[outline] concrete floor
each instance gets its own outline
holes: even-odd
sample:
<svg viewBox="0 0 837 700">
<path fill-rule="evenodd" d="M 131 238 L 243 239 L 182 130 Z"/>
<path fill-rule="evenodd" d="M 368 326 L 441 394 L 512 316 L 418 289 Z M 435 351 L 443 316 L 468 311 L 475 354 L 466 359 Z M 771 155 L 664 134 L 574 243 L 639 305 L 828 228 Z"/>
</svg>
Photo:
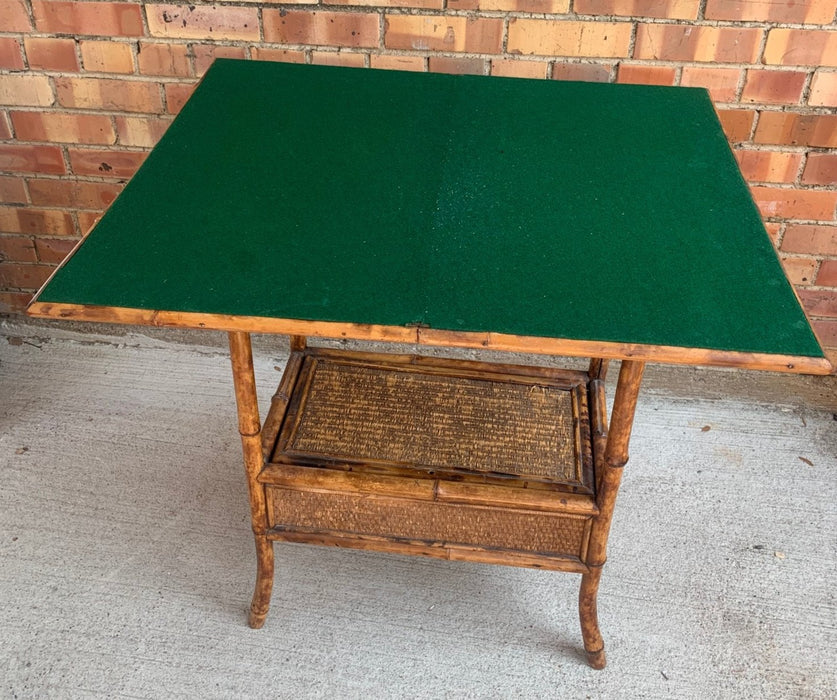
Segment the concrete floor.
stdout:
<svg viewBox="0 0 837 700">
<path fill-rule="evenodd" d="M 0 334 L 0 698 L 166 697 L 285 697 L 834 698 L 837 693 L 837 377 L 814 378 L 649 366 L 598 602 L 610 665 L 601 673 L 584 666 L 575 603 L 579 578 L 575 575 L 296 545 L 279 545 L 273 607 L 264 630 L 249 630 L 244 621 L 254 576 L 254 557 L 229 368 L 222 334 L 129 333 L 108 327 L 92 335 L 49 324 L 6 323 Z M 256 372 L 265 398 L 273 391 L 288 352 L 285 339 L 259 339 Z"/>
</svg>

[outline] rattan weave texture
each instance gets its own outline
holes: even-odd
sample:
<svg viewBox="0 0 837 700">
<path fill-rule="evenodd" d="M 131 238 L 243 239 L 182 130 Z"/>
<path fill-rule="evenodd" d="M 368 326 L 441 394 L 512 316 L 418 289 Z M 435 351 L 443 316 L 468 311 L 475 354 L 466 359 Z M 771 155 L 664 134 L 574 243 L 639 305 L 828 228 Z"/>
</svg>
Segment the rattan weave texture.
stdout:
<svg viewBox="0 0 837 700">
<path fill-rule="evenodd" d="M 333 531 L 345 534 L 378 535 L 385 532 L 387 537 L 423 541 L 437 544 L 464 545 L 520 551 L 581 557 L 586 527 L 591 519 L 580 516 L 422 501 L 353 494 L 299 491 L 269 487 L 271 527 L 282 528 L 285 524 L 292 529 L 307 528 L 317 531 Z"/>
<path fill-rule="evenodd" d="M 303 454 L 330 458 L 412 464 L 440 470 L 465 470 L 548 480 L 577 482 L 582 480 L 580 460 L 576 450 L 572 388 L 510 381 L 500 382 L 474 378 L 318 360 L 301 410 L 301 418 L 285 449 L 291 454 Z"/>
</svg>

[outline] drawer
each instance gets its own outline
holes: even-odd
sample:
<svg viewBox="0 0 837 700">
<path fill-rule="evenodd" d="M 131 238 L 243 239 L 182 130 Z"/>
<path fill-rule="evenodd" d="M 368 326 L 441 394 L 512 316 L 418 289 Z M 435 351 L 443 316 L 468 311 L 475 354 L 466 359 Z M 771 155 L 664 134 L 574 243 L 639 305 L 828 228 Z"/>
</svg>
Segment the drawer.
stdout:
<svg viewBox="0 0 837 700">
<path fill-rule="evenodd" d="M 591 517 L 584 515 L 400 498 L 359 493 L 344 493 L 320 491 L 307 491 L 267 486 L 267 495 L 269 527 L 278 535 L 290 533 L 325 534 L 348 539 L 370 537 L 405 544 L 411 543 L 443 548 L 473 548 L 519 552 L 532 555 L 584 559 Z"/>
</svg>

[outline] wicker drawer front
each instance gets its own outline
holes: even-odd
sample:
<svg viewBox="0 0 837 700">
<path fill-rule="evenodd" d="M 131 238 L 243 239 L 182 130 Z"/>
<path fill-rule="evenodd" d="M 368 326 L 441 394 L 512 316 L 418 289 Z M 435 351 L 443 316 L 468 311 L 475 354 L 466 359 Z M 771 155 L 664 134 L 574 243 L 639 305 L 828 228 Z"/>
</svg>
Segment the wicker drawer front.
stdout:
<svg viewBox="0 0 837 700">
<path fill-rule="evenodd" d="M 394 541 L 407 540 L 431 544 L 471 546 L 539 554 L 583 558 L 589 517 L 514 509 L 472 506 L 367 495 L 326 492 L 309 492 L 273 487 L 267 487 L 270 526 L 279 531 L 306 530 L 351 536 L 360 535 L 383 537 Z"/>
</svg>

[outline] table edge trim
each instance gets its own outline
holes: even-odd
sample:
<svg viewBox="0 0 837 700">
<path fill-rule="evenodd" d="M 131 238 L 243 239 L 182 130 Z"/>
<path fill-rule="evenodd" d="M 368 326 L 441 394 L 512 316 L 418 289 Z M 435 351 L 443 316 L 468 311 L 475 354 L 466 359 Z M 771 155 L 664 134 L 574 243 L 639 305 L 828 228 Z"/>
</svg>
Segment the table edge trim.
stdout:
<svg viewBox="0 0 837 700">
<path fill-rule="evenodd" d="M 36 299 L 27 307 L 27 314 L 34 317 L 160 327 L 204 329 L 345 339 L 395 342 L 440 347 L 471 348 L 550 355 L 636 360 L 669 364 L 715 366 L 776 371 L 791 373 L 829 374 L 834 369 L 827 358 L 761 353 L 752 353 L 699 348 L 648 345 L 603 341 L 525 336 L 488 332 L 454 331 L 408 326 L 395 326 L 219 314 L 41 302 Z"/>
</svg>

